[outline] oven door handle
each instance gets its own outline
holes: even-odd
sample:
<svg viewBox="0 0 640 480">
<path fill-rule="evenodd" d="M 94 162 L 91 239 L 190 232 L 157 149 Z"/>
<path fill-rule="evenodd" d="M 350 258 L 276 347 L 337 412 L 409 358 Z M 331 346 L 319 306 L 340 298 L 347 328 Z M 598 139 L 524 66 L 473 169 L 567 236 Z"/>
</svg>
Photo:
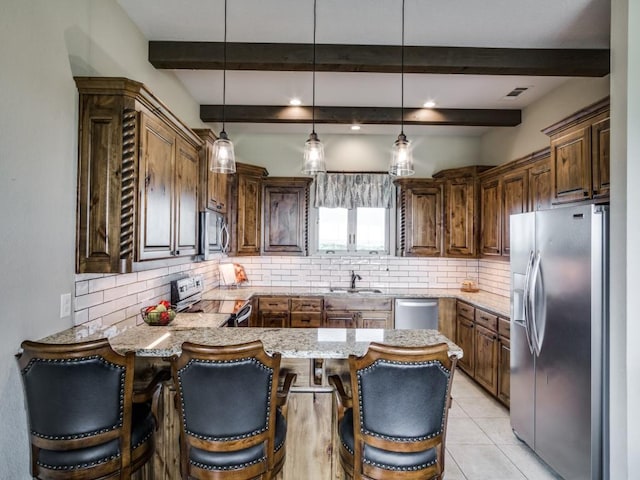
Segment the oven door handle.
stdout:
<svg viewBox="0 0 640 480">
<path fill-rule="evenodd" d="M 227 253 L 229 250 L 229 246 L 230 240 L 229 235 L 229 231 L 227 223 L 226 223 L 223 219 L 221 223 L 220 233 L 221 245 L 222 253 Z"/>
</svg>

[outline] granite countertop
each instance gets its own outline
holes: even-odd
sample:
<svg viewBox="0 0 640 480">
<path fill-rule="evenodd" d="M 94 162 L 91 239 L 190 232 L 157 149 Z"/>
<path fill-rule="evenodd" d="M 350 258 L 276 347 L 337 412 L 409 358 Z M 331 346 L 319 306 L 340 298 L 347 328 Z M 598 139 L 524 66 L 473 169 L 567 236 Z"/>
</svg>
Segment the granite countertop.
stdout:
<svg viewBox="0 0 640 480">
<path fill-rule="evenodd" d="M 457 289 L 401 288 L 383 288 L 375 287 L 382 293 L 370 293 L 360 294 L 331 292 L 328 287 L 264 287 L 243 286 L 227 288 L 223 287 L 210 290 L 203 294 L 203 300 L 247 300 L 256 295 L 293 296 L 358 296 L 362 297 L 389 296 L 397 298 L 432 298 L 451 297 L 469 302 L 478 307 L 508 318 L 510 314 L 510 298 L 483 291 L 471 293 Z"/>
<path fill-rule="evenodd" d="M 171 325 L 164 327 L 151 327 L 145 324 L 133 327 L 110 338 L 111 345 L 118 353 L 133 351 L 140 357 L 166 357 L 180 353 L 182 343 L 187 341 L 202 344 L 229 345 L 243 343 L 260 339 L 269 353 L 278 352 L 285 358 L 348 358 L 349 354 L 363 355 L 371 341 L 375 341 L 396 346 L 418 346 L 428 344 L 447 343 L 451 354 L 461 358 L 463 353 L 459 347 L 436 330 L 393 330 L 371 329 L 311 329 L 215 328 L 215 319 L 205 317 L 217 315 L 203 314 L 189 314 L 193 317 L 181 322 L 179 314 Z M 70 343 L 102 337 L 97 333 L 77 339 L 72 328 L 66 331 L 41 340 L 50 343 Z M 188 327 L 184 325 L 196 320 L 195 315 L 202 315 L 199 321 L 211 322 L 209 326 Z"/>
<path fill-rule="evenodd" d="M 269 352 L 280 352 L 284 358 L 347 358 L 350 354 L 363 355 L 370 340 L 395 345 L 414 346 L 447 342 L 451 353 L 462 358 L 463 351 L 450 340 L 435 330 L 328 329 L 310 329 L 221 328 L 229 318 L 229 314 L 197 313 L 179 313 L 171 325 L 164 327 L 153 327 L 143 324 L 128 328 L 123 331 L 112 327 L 94 331 L 85 326 L 74 327 L 40 340 L 49 343 L 71 343 L 107 337 L 115 350 L 121 353 L 133 350 L 138 356 L 155 357 L 166 357 L 180 353 L 181 344 L 186 341 L 207 344 L 235 344 L 261 339 Z M 206 300 L 248 300 L 255 295 L 300 296 L 388 296 L 398 298 L 437 298 L 445 297 L 459 299 L 502 316 L 509 317 L 509 298 L 486 292 L 469 293 L 454 289 L 408 289 L 380 288 L 381 293 L 358 294 L 330 292 L 329 288 L 291 287 L 248 287 L 218 288 L 207 291 L 202 297 Z"/>
</svg>

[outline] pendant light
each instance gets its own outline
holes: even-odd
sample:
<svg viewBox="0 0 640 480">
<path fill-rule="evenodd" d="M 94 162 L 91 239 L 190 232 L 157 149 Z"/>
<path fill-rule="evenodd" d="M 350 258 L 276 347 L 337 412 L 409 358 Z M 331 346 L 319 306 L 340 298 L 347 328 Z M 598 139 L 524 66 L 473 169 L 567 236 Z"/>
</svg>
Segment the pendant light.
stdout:
<svg viewBox="0 0 640 480">
<path fill-rule="evenodd" d="M 225 115 L 226 93 L 226 74 L 227 52 L 227 0 L 224 1 L 224 25 L 223 70 L 223 94 L 222 117 L 222 129 L 217 140 L 214 143 L 210 166 L 211 171 L 217 173 L 231 174 L 236 172 L 235 156 L 233 143 L 229 139 L 225 130 Z"/>
<path fill-rule="evenodd" d="M 314 0 L 313 25 L 313 76 L 312 99 L 312 131 L 305 143 L 304 152 L 304 159 L 302 169 L 302 173 L 310 175 L 326 172 L 323 144 L 319 139 L 315 131 L 315 76 L 316 54 L 316 0 Z"/>
<path fill-rule="evenodd" d="M 403 131 L 404 121 L 404 47 L 405 25 L 405 0 L 402 0 L 402 35 L 401 58 L 401 131 L 393 145 L 392 154 L 389 170 L 389 174 L 395 176 L 409 176 L 414 174 L 412 153 L 410 147 L 410 143 Z"/>
</svg>

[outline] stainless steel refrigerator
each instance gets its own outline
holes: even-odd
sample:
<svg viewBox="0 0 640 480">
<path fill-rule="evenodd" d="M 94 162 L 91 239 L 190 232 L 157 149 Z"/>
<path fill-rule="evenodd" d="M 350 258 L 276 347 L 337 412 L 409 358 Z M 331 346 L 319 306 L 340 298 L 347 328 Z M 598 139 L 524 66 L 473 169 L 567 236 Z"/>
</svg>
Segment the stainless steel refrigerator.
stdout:
<svg viewBox="0 0 640 480">
<path fill-rule="evenodd" d="M 511 376 L 510 393 L 511 425 L 516 435 L 525 442 L 555 471 L 566 480 L 603 479 L 607 470 L 604 448 L 606 444 L 607 379 L 608 285 L 608 206 L 586 205 L 513 215 L 510 222 L 511 300 Z"/>
</svg>

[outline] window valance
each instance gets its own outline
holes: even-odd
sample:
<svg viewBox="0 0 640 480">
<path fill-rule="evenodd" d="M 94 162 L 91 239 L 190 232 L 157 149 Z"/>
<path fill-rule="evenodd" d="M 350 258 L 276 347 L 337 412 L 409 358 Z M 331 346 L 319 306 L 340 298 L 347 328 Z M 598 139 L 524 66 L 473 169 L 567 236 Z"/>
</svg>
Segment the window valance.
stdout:
<svg viewBox="0 0 640 480">
<path fill-rule="evenodd" d="M 389 208 L 391 204 L 392 184 L 391 177 L 386 174 L 362 174 L 358 173 L 352 174 L 321 173 L 315 177 L 315 207 L 340 208 L 355 208 L 359 207 L 378 208 Z"/>
</svg>

